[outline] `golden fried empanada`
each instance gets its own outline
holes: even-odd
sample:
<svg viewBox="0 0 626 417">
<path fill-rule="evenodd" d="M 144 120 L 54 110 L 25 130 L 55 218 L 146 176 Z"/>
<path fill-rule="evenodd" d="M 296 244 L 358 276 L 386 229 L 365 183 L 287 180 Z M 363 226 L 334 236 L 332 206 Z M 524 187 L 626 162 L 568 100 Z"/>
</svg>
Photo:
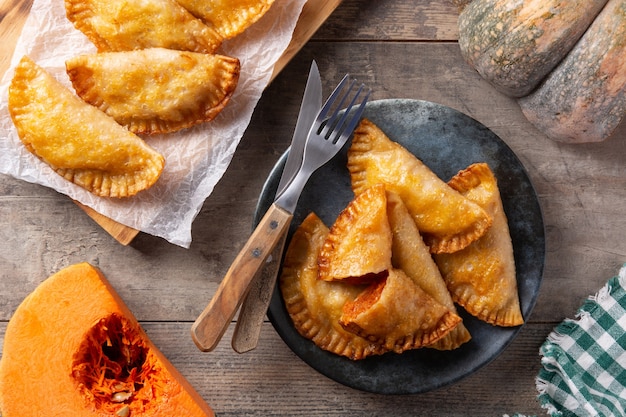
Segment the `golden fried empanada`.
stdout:
<svg viewBox="0 0 626 417">
<path fill-rule="evenodd" d="M 222 43 L 222 36 L 212 28 L 206 25 L 174 0 L 144 0 L 138 1 L 116 0 L 65 0 L 66 15 L 71 22 L 93 42 L 99 51 L 121 51 L 159 47 L 206 53 L 214 53 Z"/>
<path fill-rule="evenodd" d="M 515 326 L 524 323 L 519 302 L 513 249 L 506 217 L 495 177 L 487 164 L 482 163 L 472 165 L 452 178 L 448 184 L 486 209 L 493 218 L 493 225 L 484 236 L 463 250 L 456 253 L 435 255 L 435 259 L 440 269 L 454 300 L 465 308 L 469 313 L 486 322 L 501 326 Z"/>
<path fill-rule="evenodd" d="M 386 351 L 379 344 L 373 343 L 343 329 L 339 323 L 344 304 L 349 300 L 354 300 L 364 287 L 338 282 L 325 282 L 317 279 L 317 257 L 329 230 L 315 214 L 310 213 L 295 232 L 286 251 L 279 283 L 286 308 L 297 330 L 302 336 L 311 340 L 322 349 L 356 360 L 373 355 L 380 355 Z"/>
<path fill-rule="evenodd" d="M 397 353 L 433 344 L 451 331 L 461 321 L 460 317 L 432 298 L 401 270 L 393 269 L 386 276 L 373 283 L 353 301 L 348 301 L 344 306 L 340 321 L 341 325 L 349 331 L 367 339 Z"/>
<path fill-rule="evenodd" d="M 329 233 L 321 249 L 318 261 L 320 279 L 328 281 L 333 280 L 347 280 L 351 282 L 366 282 L 371 279 L 377 274 L 383 273 L 391 268 L 391 255 L 392 235 L 387 216 L 387 203 L 385 187 L 380 183 L 365 190 L 354 198 L 338 216 Z"/>
<path fill-rule="evenodd" d="M 440 179 L 423 163 L 399 144 L 390 140 L 376 125 L 367 119 L 363 119 L 355 131 L 351 146 L 348 153 L 348 168 L 350 172 L 353 190 L 356 195 L 375 183 L 384 183 L 387 189 L 398 193 L 409 210 L 432 253 L 449 253 L 461 249 L 484 234 L 491 224 L 491 218 L 479 205 L 471 201 L 450 187 Z"/>
<path fill-rule="evenodd" d="M 97 195 L 107 197 L 127 197 L 152 186 L 160 176 L 164 165 L 164 157 L 149 146 L 140 138 L 116 123 L 113 119 L 81 100 L 28 57 L 24 56 L 16 68 L 9 90 L 9 111 L 19 136 L 27 149 L 53 168 L 58 174 Z"/>
<path fill-rule="evenodd" d="M 423 241 L 412 217 L 399 196 L 392 192 L 387 192 L 388 216 L 392 232 L 392 261 L 394 267 L 400 269 L 428 294 L 451 311 L 457 313 L 453 300 L 437 266 L 432 258 L 428 248 Z M 452 350 L 471 339 L 470 333 L 461 321 L 452 331 L 433 345 L 429 346 L 440 350 Z"/>
<path fill-rule="evenodd" d="M 208 25 L 212 27 L 225 39 L 233 38 L 242 32 L 259 19 L 269 10 L 274 0 L 177 0 L 179 3 L 197 17 L 201 19 Z"/>
<path fill-rule="evenodd" d="M 224 56 L 172 50 L 161 48 L 152 48 L 143 50 L 101 53 L 79 56 L 66 61 L 67 72 L 78 95 L 84 100 L 100 109 L 133 132 L 143 134 L 168 133 L 212 120 L 223 109 L 233 93 L 238 82 L 240 67 L 238 59 Z"/>
</svg>

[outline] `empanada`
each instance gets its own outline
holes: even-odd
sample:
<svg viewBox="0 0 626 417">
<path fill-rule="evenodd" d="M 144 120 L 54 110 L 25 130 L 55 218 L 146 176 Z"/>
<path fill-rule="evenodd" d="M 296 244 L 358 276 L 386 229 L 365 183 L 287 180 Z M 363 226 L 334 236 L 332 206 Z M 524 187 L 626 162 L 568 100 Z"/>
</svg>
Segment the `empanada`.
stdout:
<svg viewBox="0 0 626 417">
<path fill-rule="evenodd" d="M 78 95 L 84 100 L 100 109 L 133 132 L 140 134 L 169 133 L 211 120 L 219 114 L 231 97 L 237 85 L 240 71 L 239 59 L 230 57 L 158 48 L 140 50 L 83 55 L 70 59 L 66 63 L 67 72 Z"/>
<path fill-rule="evenodd" d="M 484 234 L 491 224 L 491 218 L 479 205 L 471 201 L 450 187 L 440 179 L 423 163 L 399 144 L 390 140 L 377 126 L 367 119 L 363 119 L 355 131 L 351 146 L 348 153 L 348 168 L 350 172 L 353 190 L 356 195 L 375 183 L 384 183 L 387 189 L 399 194 L 409 210 L 432 253 L 453 252 L 461 249 Z"/>
<path fill-rule="evenodd" d="M 343 305 L 349 300 L 354 300 L 364 287 L 338 282 L 326 282 L 317 279 L 317 256 L 329 230 L 315 214 L 311 213 L 305 219 L 293 235 L 286 252 L 279 281 L 280 289 L 288 312 L 297 330 L 302 336 L 311 340 L 322 349 L 356 360 L 373 355 L 379 355 L 387 351 L 379 345 L 373 343 L 343 329 L 339 323 Z"/>
<path fill-rule="evenodd" d="M 387 192 L 387 213 L 392 232 L 392 261 L 394 267 L 400 269 L 428 294 L 451 311 L 457 313 L 453 300 L 437 266 L 432 258 L 428 248 L 423 241 L 412 217 L 399 196 L 392 192 Z M 452 331 L 433 345 L 429 346 L 440 350 L 453 350 L 471 339 L 470 333 L 461 321 Z"/>
<path fill-rule="evenodd" d="M 241 33 L 265 14 L 270 8 L 274 0 L 176 0 L 180 4 L 194 15 L 202 20 L 208 25 L 212 27 L 225 39 L 229 39 L 234 37 Z"/>
<path fill-rule="evenodd" d="M 391 268 L 391 255 L 392 235 L 387 216 L 387 203 L 385 187 L 380 183 L 365 190 L 354 198 L 339 215 L 333 225 L 321 249 L 318 261 L 320 279 L 328 281 L 335 280 L 347 280 L 353 282 L 366 282 L 371 279 L 377 274 L 384 273 Z"/>
<path fill-rule="evenodd" d="M 107 197 L 127 197 L 152 186 L 158 179 L 164 166 L 164 157 L 149 146 L 140 138 L 116 123 L 113 119 L 81 100 L 28 57 L 24 56 L 16 67 L 9 91 L 8 108 L 18 134 L 27 149 L 53 168 L 58 174 L 97 195 Z"/>
<path fill-rule="evenodd" d="M 340 321 L 341 325 L 349 331 L 356 334 L 397 353 L 433 344 L 451 331 L 461 321 L 460 317 L 432 298 L 401 270 L 393 269 L 386 276 L 373 283 L 353 301 L 348 301 L 344 306 Z"/>
<path fill-rule="evenodd" d="M 206 53 L 213 53 L 220 47 L 223 37 L 214 29 L 206 25 L 174 0 L 144 0 L 138 1 L 116 0 L 65 0 L 66 15 L 70 21 L 94 43 L 98 51 L 121 51 L 159 47 Z"/>
<path fill-rule="evenodd" d="M 435 255 L 436 262 L 440 269 L 454 300 L 461 305 L 471 314 L 482 320 L 494 325 L 503 326 L 517 326 L 524 322 L 520 308 L 513 249 L 506 217 L 495 177 L 486 163 L 474 164 L 460 172 L 450 180 L 449 185 L 486 209 L 493 218 L 493 225 L 485 235 L 463 250 L 452 254 Z"/>
</svg>

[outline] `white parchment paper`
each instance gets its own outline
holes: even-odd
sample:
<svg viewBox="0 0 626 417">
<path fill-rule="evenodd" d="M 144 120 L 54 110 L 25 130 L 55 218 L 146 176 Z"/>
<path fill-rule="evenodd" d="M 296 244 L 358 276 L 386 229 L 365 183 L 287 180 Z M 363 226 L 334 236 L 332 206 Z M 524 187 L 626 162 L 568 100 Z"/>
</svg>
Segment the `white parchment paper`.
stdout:
<svg viewBox="0 0 626 417">
<path fill-rule="evenodd" d="M 191 243 L 191 226 L 202 205 L 226 170 L 248 125 L 255 107 L 273 72 L 274 65 L 289 44 L 297 21 L 306 0 L 277 1 L 263 17 L 241 35 L 224 43 L 218 53 L 239 58 L 242 65 L 238 87 L 226 108 L 212 121 L 178 133 L 145 137 L 147 142 L 165 156 L 166 164 L 162 175 L 153 187 L 130 198 L 122 199 L 110 199 L 97 197 L 65 180 L 25 149 L 18 136 L 8 111 L 8 87 L 13 75 L 13 69 L 24 55 L 28 55 L 62 83 L 72 89 L 71 84 L 65 72 L 65 60 L 79 54 L 96 52 L 95 46 L 66 18 L 63 0 L 34 0 L 31 10 L 16 46 L 10 68 L 0 82 L 0 172 L 30 182 L 50 187 L 92 208 L 115 221 L 153 235 L 161 237 L 176 245 L 189 247 Z"/>
</svg>

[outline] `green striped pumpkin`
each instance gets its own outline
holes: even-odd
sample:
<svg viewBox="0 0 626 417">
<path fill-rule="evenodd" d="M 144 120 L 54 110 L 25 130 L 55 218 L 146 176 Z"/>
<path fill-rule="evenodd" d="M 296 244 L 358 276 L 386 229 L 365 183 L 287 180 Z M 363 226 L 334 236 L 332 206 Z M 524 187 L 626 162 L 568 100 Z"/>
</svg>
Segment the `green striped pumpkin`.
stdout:
<svg viewBox="0 0 626 417">
<path fill-rule="evenodd" d="M 563 58 L 580 38 L 608 0 L 472 0 L 462 11 L 459 16 L 459 45 L 464 59 L 477 70 L 479 74 L 499 91 L 511 97 L 521 97 L 530 93 Z"/>
<path fill-rule="evenodd" d="M 543 82 L 532 94 L 517 100 L 526 118 L 549 137 L 557 141 L 573 143 L 598 142 L 608 138 L 626 116 L 626 0 L 609 0 L 605 7 L 582 37 L 565 58 L 546 78 Z"/>
</svg>

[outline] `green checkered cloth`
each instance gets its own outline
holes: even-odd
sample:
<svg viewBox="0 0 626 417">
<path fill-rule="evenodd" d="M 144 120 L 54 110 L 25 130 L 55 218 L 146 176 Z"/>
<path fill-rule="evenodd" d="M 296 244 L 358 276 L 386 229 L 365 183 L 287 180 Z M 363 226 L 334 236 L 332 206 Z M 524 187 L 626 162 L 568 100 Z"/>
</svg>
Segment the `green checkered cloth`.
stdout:
<svg viewBox="0 0 626 417">
<path fill-rule="evenodd" d="M 626 416 L 626 265 L 624 265 L 617 276 L 613 278 L 594 296 L 590 297 L 578 311 L 575 319 L 567 319 L 555 328 L 541 348 L 542 366 L 537 378 L 538 397 L 543 408 L 553 417 Z"/>
</svg>

